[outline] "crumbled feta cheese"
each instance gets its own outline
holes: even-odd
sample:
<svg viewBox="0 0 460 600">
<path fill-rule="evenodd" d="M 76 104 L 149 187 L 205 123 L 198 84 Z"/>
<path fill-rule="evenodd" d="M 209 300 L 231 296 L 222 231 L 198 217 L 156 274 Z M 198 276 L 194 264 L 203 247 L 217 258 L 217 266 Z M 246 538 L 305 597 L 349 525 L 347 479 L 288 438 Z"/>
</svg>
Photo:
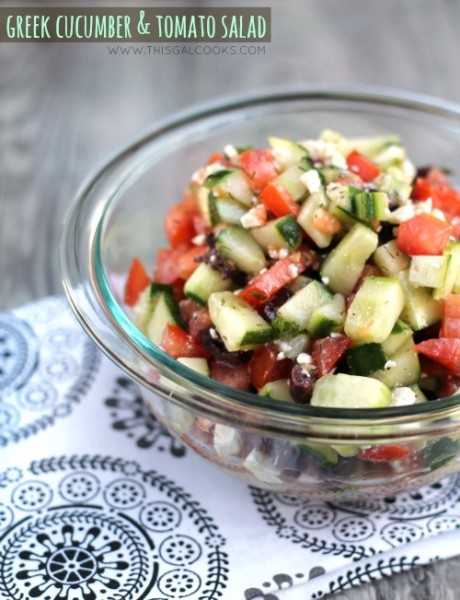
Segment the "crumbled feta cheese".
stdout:
<svg viewBox="0 0 460 600">
<path fill-rule="evenodd" d="M 375 158 L 375 162 L 378 164 L 393 163 L 399 161 L 403 161 L 405 158 L 405 153 L 404 148 L 400 145 L 396 144 L 392 144 L 380 152 Z"/>
<path fill-rule="evenodd" d="M 198 185 L 202 185 L 208 176 L 223 169 L 223 165 L 219 162 L 216 162 L 205 166 L 197 170 L 192 176 L 192 182 Z"/>
<path fill-rule="evenodd" d="M 218 335 L 216 329 L 212 328 L 210 328 L 209 331 L 209 333 L 212 339 L 217 339 L 218 337 Z"/>
<path fill-rule="evenodd" d="M 299 271 L 297 266 L 293 264 L 290 264 L 288 267 L 288 271 L 289 275 L 293 278 L 295 278 L 299 275 Z"/>
<path fill-rule="evenodd" d="M 278 256 L 280 259 L 285 258 L 289 255 L 289 251 L 285 248 L 281 248 L 278 252 Z"/>
<path fill-rule="evenodd" d="M 384 369 L 387 370 L 392 368 L 395 367 L 397 363 L 395 361 L 389 360 L 384 364 Z"/>
<path fill-rule="evenodd" d="M 215 424 L 213 443 L 215 451 L 221 456 L 229 456 L 238 454 L 242 446 L 242 440 L 241 435 L 237 429 L 220 424 Z"/>
<path fill-rule="evenodd" d="M 255 227 L 259 227 L 264 224 L 262 219 L 257 214 L 257 210 L 254 208 L 252 208 L 240 218 L 241 225 L 246 229 L 254 228 Z"/>
<path fill-rule="evenodd" d="M 397 407 L 411 405 L 415 403 L 417 399 L 416 395 L 413 390 L 408 387 L 398 387 L 393 389 L 392 393 L 391 402 L 391 406 Z"/>
<path fill-rule="evenodd" d="M 435 217 L 441 220 L 445 221 L 446 219 L 444 213 L 440 210 L 436 208 L 434 208 L 431 214 Z"/>
<path fill-rule="evenodd" d="M 280 361 L 285 359 L 286 358 L 286 354 L 283 352 L 281 351 L 277 354 L 276 359 L 278 361 Z"/>
<path fill-rule="evenodd" d="M 337 149 L 337 145 L 333 142 L 320 140 L 306 140 L 299 143 L 306 148 L 309 154 L 314 163 L 319 163 L 320 166 L 327 165 L 335 166 L 341 169 L 347 169 L 346 161 L 341 152 Z"/>
<path fill-rule="evenodd" d="M 199 246 L 204 244 L 206 240 L 206 238 L 205 234 L 199 234 L 192 239 L 192 243 L 195 245 Z"/>
<path fill-rule="evenodd" d="M 404 173 L 409 181 L 412 181 L 415 177 L 416 173 L 416 169 L 414 165 L 410 160 L 406 158 L 403 162 L 402 166 L 403 170 Z"/>
<path fill-rule="evenodd" d="M 233 163 L 238 164 L 239 162 L 239 154 L 235 147 L 234 146 L 229 144 L 224 147 L 224 153 L 228 159 L 232 161 Z"/>
<path fill-rule="evenodd" d="M 330 335 L 330 337 L 334 339 L 337 338 L 341 337 L 342 334 L 338 332 L 331 332 Z"/>
<path fill-rule="evenodd" d="M 259 271 L 259 275 L 263 274 L 263 273 L 267 272 L 267 268 L 264 268 Z"/>
<path fill-rule="evenodd" d="M 278 259 L 279 257 L 279 250 L 273 246 L 269 246 L 268 249 L 268 253 L 270 258 L 274 259 Z"/>
<path fill-rule="evenodd" d="M 297 363 L 301 365 L 309 365 L 313 363 L 313 361 L 312 356 L 306 353 L 300 353 L 297 358 Z"/>
<path fill-rule="evenodd" d="M 246 458 L 243 464 L 243 467 L 253 474 L 259 481 L 269 484 L 273 484 L 282 482 L 279 476 L 280 472 L 273 467 L 268 461 L 265 455 L 259 449 L 253 449 Z"/>
<path fill-rule="evenodd" d="M 321 277 L 322 282 L 326 285 L 328 285 L 330 281 L 329 277 L 325 276 Z"/>
<path fill-rule="evenodd" d="M 391 223 L 401 223 L 410 219 L 417 215 L 424 214 L 431 214 L 441 220 L 446 220 L 443 212 L 433 207 L 432 199 L 428 198 L 427 200 L 415 203 L 408 203 L 401 206 L 395 210 L 390 212 L 385 220 L 389 221 Z"/>
<path fill-rule="evenodd" d="M 306 187 L 310 193 L 314 193 L 320 191 L 322 187 L 321 179 L 318 172 L 314 169 L 310 169 L 304 173 L 300 176 L 300 180 Z"/>
</svg>

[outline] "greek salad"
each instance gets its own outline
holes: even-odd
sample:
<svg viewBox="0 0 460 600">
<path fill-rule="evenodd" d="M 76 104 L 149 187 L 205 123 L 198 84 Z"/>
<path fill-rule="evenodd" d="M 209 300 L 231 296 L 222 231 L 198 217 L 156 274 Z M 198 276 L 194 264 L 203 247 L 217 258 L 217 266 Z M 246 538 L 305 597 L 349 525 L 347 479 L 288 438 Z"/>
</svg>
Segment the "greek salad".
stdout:
<svg viewBox="0 0 460 600">
<path fill-rule="evenodd" d="M 317 138 L 298 142 L 271 136 L 267 148 L 227 146 L 194 173 L 182 200 L 169 209 L 164 224 L 169 246 L 158 250 L 152 276 L 137 258 L 133 260 L 125 288 L 125 304 L 132 308 L 134 323 L 148 338 L 170 356 L 194 370 L 230 386 L 284 401 L 324 407 L 356 409 L 411 405 L 455 394 L 460 386 L 460 193 L 449 182 L 449 174 L 437 166 L 414 168 L 399 137 L 393 135 L 350 139 L 327 129 Z"/>
</svg>

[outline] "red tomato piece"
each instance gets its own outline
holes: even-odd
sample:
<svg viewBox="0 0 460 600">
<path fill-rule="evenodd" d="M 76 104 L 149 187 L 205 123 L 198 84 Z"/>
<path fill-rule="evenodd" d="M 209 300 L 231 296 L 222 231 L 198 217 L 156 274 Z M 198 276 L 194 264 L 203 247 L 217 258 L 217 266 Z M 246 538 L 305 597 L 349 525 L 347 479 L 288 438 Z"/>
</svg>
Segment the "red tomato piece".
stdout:
<svg viewBox="0 0 460 600">
<path fill-rule="evenodd" d="M 447 338 L 460 338 L 460 294 L 450 294 L 444 299 L 443 314 L 443 321 L 440 333 L 440 337 Z"/>
<path fill-rule="evenodd" d="M 335 338 L 327 337 L 318 339 L 313 343 L 312 352 L 313 363 L 317 366 L 317 375 L 320 377 L 332 370 L 348 348 L 351 342 L 350 338 L 349 338 L 344 335 Z"/>
<path fill-rule="evenodd" d="M 137 301 L 140 295 L 150 282 L 150 279 L 147 274 L 143 265 L 139 259 L 134 258 L 131 265 L 125 287 L 124 301 L 129 306 L 133 306 Z"/>
<path fill-rule="evenodd" d="M 187 357 L 208 358 L 209 354 L 205 348 L 194 338 L 181 328 L 175 325 L 168 323 L 163 334 L 160 346 L 164 352 L 173 358 Z"/>
<path fill-rule="evenodd" d="M 460 194 L 455 190 L 445 185 L 444 187 L 432 188 L 432 192 L 431 196 L 433 201 L 433 207 L 447 213 L 458 215 L 460 214 Z"/>
<path fill-rule="evenodd" d="M 426 176 L 428 183 L 433 186 L 449 186 L 449 182 L 447 177 L 445 173 L 439 168 L 434 167 L 430 168 Z"/>
<path fill-rule="evenodd" d="M 397 246 L 403 252 L 410 255 L 437 255 L 441 254 L 448 241 L 453 229 L 451 225 L 446 222 L 439 219 L 430 214 L 420 214 L 404 222 L 399 226 L 397 238 Z"/>
<path fill-rule="evenodd" d="M 414 454 L 414 450 L 408 446 L 402 445 L 390 445 L 386 446 L 372 446 L 369 448 L 362 450 L 356 457 L 362 460 L 372 462 L 389 462 L 402 460 L 408 458 Z"/>
<path fill-rule="evenodd" d="M 263 190 L 260 196 L 260 199 L 267 209 L 273 213 L 276 217 L 280 217 L 292 214 L 296 216 L 300 213 L 300 207 L 293 199 L 287 190 L 280 183 L 270 182 Z"/>
<path fill-rule="evenodd" d="M 327 235 L 333 235 L 338 232 L 342 229 L 342 225 L 340 221 L 332 214 L 323 208 L 319 207 L 314 211 L 313 218 L 313 226 L 319 231 Z"/>
<path fill-rule="evenodd" d="M 170 249 L 162 248 L 158 251 L 154 269 L 153 277 L 154 281 L 164 284 L 173 284 L 179 279 L 178 266 L 179 257 L 190 247 L 187 245 L 183 245 L 175 249 Z"/>
<path fill-rule="evenodd" d="M 254 350 L 249 365 L 251 376 L 251 382 L 257 389 L 261 388 L 268 382 L 288 377 L 292 362 L 289 359 L 277 360 L 279 351 L 274 344 L 266 344 Z"/>
<path fill-rule="evenodd" d="M 195 259 L 205 254 L 207 250 L 207 246 L 192 246 L 179 256 L 178 259 L 177 269 L 179 277 L 184 280 L 187 280 L 190 276 L 196 269 L 200 265 Z"/>
<path fill-rule="evenodd" d="M 380 168 L 372 161 L 354 149 L 346 158 L 348 169 L 353 173 L 357 174 L 363 181 L 368 182 L 373 181 L 381 172 Z"/>
<path fill-rule="evenodd" d="M 414 346 L 417 352 L 421 353 L 439 363 L 454 373 L 460 373 L 460 338 L 445 338 L 441 337 L 428 340 L 420 343 Z"/>
<path fill-rule="evenodd" d="M 216 153 L 212 153 L 209 158 L 207 163 L 208 165 L 219 162 L 225 158 L 224 154 L 220 152 L 214 152 Z"/>
<path fill-rule="evenodd" d="M 219 382 L 232 387 L 243 390 L 248 391 L 250 386 L 250 376 L 249 365 L 245 364 L 236 366 L 218 362 L 216 361 L 212 361 L 210 367 L 211 377 Z"/>
<path fill-rule="evenodd" d="M 427 199 L 432 196 L 432 188 L 429 182 L 425 178 L 417 177 L 412 190 L 412 199 L 417 200 L 423 201 Z"/>
<path fill-rule="evenodd" d="M 202 234 L 206 234 L 211 231 L 211 227 L 204 216 L 200 213 L 196 213 L 193 218 L 193 224 L 195 232 L 198 235 Z"/>
<path fill-rule="evenodd" d="M 253 306 L 257 307 L 261 305 L 287 284 L 296 278 L 300 273 L 306 269 L 309 264 L 308 259 L 299 252 L 278 261 L 264 273 L 258 275 L 244 288 L 240 291 L 239 296 Z"/>
<path fill-rule="evenodd" d="M 180 302 L 180 310 L 182 318 L 186 325 L 189 333 L 192 337 L 197 338 L 199 333 L 204 329 L 211 326 L 212 324 L 209 313 L 208 308 L 200 305 L 192 300 L 186 299 Z"/>
<path fill-rule="evenodd" d="M 187 204 L 182 202 L 171 207 L 165 217 L 165 228 L 166 234 L 172 248 L 176 248 L 185 243 L 190 243 L 192 239 L 196 234 L 195 229 L 194 218 L 196 214 L 196 211 L 189 208 Z"/>
<path fill-rule="evenodd" d="M 447 376 L 441 379 L 441 385 L 438 392 L 440 398 L 447 397 L 457 394 L 460 389 L 460 376 L 453 374 L 448 374 Z"/>
<path fill-rule="evenodd" d="M 240 164 L 251 180 L 251 188 L 256 192 L 261 192 L 267 184 L 275 178 L 278 174 L 276 162 L 269 149 L 261 149 L 257 150 L 248 150 L 243 152 L 240 156 Z"/>
</svg>

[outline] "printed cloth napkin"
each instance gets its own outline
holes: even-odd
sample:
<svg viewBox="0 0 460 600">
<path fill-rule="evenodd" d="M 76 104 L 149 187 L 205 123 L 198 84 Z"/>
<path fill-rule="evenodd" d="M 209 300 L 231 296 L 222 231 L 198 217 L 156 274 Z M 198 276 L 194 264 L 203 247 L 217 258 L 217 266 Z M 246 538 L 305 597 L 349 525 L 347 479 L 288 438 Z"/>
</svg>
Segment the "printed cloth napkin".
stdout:
<svg viewBox="0 0 460 600">
<path fill-rule="evenodd" d="M 258 490 L 218 470 L 174 440 L 146 410 L 134 384 L 95 347 L 82 330 L 62 297 L 51 297 L 0 316 L 0 598 L 52 600 L 176 600 L 309 600 L 456 554 L 460 537 L 460 476 L 454 476 L 414 493 L 358 505 L 310 501 Z"/>
</svg>

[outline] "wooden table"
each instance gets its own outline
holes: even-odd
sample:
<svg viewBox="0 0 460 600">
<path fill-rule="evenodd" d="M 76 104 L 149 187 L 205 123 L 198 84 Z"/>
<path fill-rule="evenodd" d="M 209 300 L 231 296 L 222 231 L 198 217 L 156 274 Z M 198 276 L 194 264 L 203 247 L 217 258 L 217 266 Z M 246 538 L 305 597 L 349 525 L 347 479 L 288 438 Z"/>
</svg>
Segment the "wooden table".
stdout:
<svg viewBox="0 0 460 600">
<path fill-rule="evenodd" d="M 260 91 L 275 85 L 330 83 L 361 83 L 391 86 L 435 95 L 460 102 L 460 79 L 458 71 L 460 52 L 460 3 L 453 0 L 308 0 L 258 1 L 245 2 L 221 2 L 223 6 L 231 4 L 272 6 L 272 43 L 265 46 L 265 53 L 257 56 L 207 56 L 111 55 L 105 44 L 0 44 L 0 270 L 2 281 L 0 288 L 0 309 L 5 309 L 51 293 L 62 292 L 58 264 L 58 244 L 63 216 L 82 179 L 122 142 L 139 134 L 151 123 L 189 106 L 239 93 Z M 335 596 L 337 600 L 403 599 L 407 598 L 447 600 L 457 597 L 460 584 L 460 557 Z M 193 6 L 212 4 L 195 0 Z"/>
</svg>

